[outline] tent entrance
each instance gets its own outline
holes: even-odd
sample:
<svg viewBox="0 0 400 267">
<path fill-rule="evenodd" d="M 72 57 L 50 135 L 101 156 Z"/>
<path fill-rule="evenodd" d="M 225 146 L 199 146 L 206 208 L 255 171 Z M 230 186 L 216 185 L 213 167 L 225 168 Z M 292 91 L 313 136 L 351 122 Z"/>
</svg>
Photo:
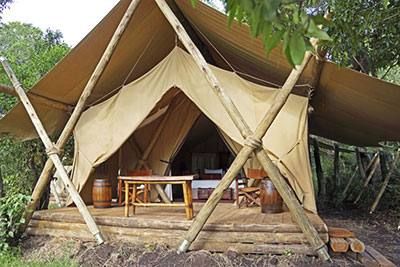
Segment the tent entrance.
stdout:
<svg viewBox="0 0 400 267">
<path fill-rule="evenodd" d="M 180 149 L 172 161 L 171 168 L 172 175 L 198 174 L 199 178 L 193 181 L 193 200 L 205 201 L 219 182 L 234 159 L 234 155 L 230 151 L 219 132 L 217 126 L 208 118 L 202 113 L 193 125 Z M 174 199 L 182 198 L 182 186 L 173 186 L 173 195 Z M 232 200 L 233 193 L 228 193 L 225 200 Z M 229 191 L 232 191 L 234 184 L 233 182 Z"/>
</svg>

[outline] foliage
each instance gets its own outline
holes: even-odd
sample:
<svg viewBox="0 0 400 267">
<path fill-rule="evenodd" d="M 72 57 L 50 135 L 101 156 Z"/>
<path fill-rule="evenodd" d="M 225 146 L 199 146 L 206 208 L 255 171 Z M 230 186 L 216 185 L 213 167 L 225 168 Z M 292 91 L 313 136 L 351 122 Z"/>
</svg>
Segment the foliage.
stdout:
<svg viewBox="0 0 400 267">
<path fill-rule="evenodd" d="M 398 82 L 400 74 L 399 64 L 400 58 L 400 1 L 374 0 L 358 0 L 354 1 L 340 0 L 331 1 L 323 0 L 242 0 L 202 0 L 215 7 L 222 2 L 225 6 L 225 11 L 229 16 L 229 25 L 235 17 L 239 23 L 246 22 L 250 26 L 253 37 L 260 35 L 263 39 L 267 54 L 283 40 L 282 52 L 286 55 L 287 59 L 292 65 L 301 62 L 302 56 L 306 50 L 312 50 L 309 44 L 309 37 L 315 37 L 321 40 L 328 40 L 320 44 L 323 48 L 327 48 L 327 57 L 331 60 L 340 64 L 392 82 Z M 327 31 L 328 35 L 323 31 L 318 29 L 317 25 L 328 26 L 322 29 Z M 324 20 L 322 16 L 329 14 L 330 22 Z"/>
<path fill-rule="evenodd" d="M 15 142 L 10 136 L 4 135 L 0 139 L 1 172 L 3 177 L 5 197 L 2 199 L 3 203 L 1 208 L 6 216 L 1 218 L 2 233 L 0 236 L 0 249 L 2 249 L 11 241 L 16 228 L 20 224 L 18 220 L 34 185 L 47 158 L 44 147 L 40 140 L 32 140 L 21 142 Z M 53 31 L 49 29 L 44 32 L 30 24 L 24 24 L 17 22 L 6 23 L 0 23 L 0 38 L 1 52 L 8 60 L 19 81 L 27 87 L 31 87 L 53 67 L 70 49 L 62 40 L 62 34 L 58 31 Z M 0 94 L 0 118 L 6 114 L 17 102 L 17 98 L 4 94 Z M 0 69 L 0 83 L 12 85 L 3 68 Z M 46 208 L 47 201 L 42 201 L 42 208 Z M 71 160 L 69 158 L 71 153 L 68 154 L 67 160 L 69 164 Z M 69 142 L 69 148 L 73 147 Z"/>
<path fill-rule="evenodd" d="M 26 262 L 22 257 L 21 252 L 17 250 L 8 251 L 0 255 L 0 266 L 21 267 L 63 267 L 78 266 L 77 262 L 68 255 L 63 255 L 59 258 L 51 258 L 43 262 L 38 259 L 34 262 Z"/>
<path fill-rule="evenodd" d="M 400 57 L 400 1 L 396 0 L 392 1 L 360 0 L 352 1 L 340 0 L 328 1 L 320 8 L 325 12 L 329 12 L 332 19 L 332 24 L 328 32 L 332 39 L 328 44 L 329 50 L 329 57 L 334 61 L 372 75 L 377 77 L 377 70 L 392 68 L 399 65 Z"/>
<path fill-rule="evenodd" d="M 10 193 L 0 199 L 1 206 L 0 209 L 0 256 L 1 253 L 9 250 L 10 244 L 12 245 L 15 241 L 14 238 L 17 232 L 19 225 L 25 222 L 21 218 L 23 212 L 25 208 L 26 204 L 30 199 L 27 195 Z"/>
<path fill-rule="evenodd" d="M 330 26 L 331 23 L 318 13 L 319 9 L 320 3 L 316 4 L 312 1 L 268 0 L 270 1 L 260 0 L 225 0 L 226 6 L 226 11 L 229 17 L 228 24 L 229 27 L 235 18 L 239 24 L 246 22 L 250 27 L 252 39 L 262 35 L 262 40 L 268 57 L 273 48 L 279 45 L 280 41 L 283 40 L 282 49 L 288 61 L 293 66 L 301 64 L 307 50 L 316 53 L 310 42 L 310 38 L 314 37 L 320 40 L 331 40 L 329 36 L 322 27 Z M 195 5 L 195 0 L 192 0 L 192 4 Z"/>
</svg>

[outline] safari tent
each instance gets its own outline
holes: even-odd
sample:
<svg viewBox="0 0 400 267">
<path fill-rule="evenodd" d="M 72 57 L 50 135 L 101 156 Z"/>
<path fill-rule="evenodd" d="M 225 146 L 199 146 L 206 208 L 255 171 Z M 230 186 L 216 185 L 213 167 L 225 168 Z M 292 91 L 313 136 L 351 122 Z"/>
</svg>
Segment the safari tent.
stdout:
<svg viewBox="0 0 400 267">
<path fill-rule="evenodd" d="M 87 102 L 80 109 L 84 111 L 74 127 L 75 153 L 72 181 L 81 197 L 87 203 L 91 203 L 91 182 L 96 175 L 106 174 L 113 178 L 116 188 L 116 176 L 141 163 L 141 155 L 152 141 L 162 121 L 163 125 L 148 156 L 147 163 L 154 173 L 163 175 L 172 168 L 172 163 L 199 117 L 207 117 L 216 128 L 225 144 L 233 154 L 237 154 L 246 144 L 246 139 L 226 111 L 223 101 L 219 101 L 215 94 L 217 86 L 222 87 L 249 126 L 251 131 L 255 131 L 265 114 L 277 100 L 291 69 L 278 45 L 267 59 L 260 38 L 252 40 L 247 25 L 240 26 L 235 23 L 228 29 L 227 16 L 198 1 L 195 9 L 188 0 L 167 1 L 168 6 L 173 11 L 166 16 L 176 16 L 176 21 L 167 18 L 155 1 L 135 1 L 121 0 L 109 14 L 60 62 L 27 93 L 48 135 L 61 133 L 72 112 L 76 112 L 81 94 L 90 83 L 94 84 L 93 92 L 86 94 Z M 345 68 L 341 68 L 316 56 L 312 56 L 283 107 L 262 139 L 262 147 L 290 184 L 302 206 L 317 217 L 308 148 L 308 134 L 314 134 L 349 144 L 372 146 L 383 140 L 400 140 L 400 124 L 399 111 L 400 87 Z M 0 121 L 0 132 L 8 133 L 21 140 L 39 137 L 23 105 L 20 103 Z M 96 83 L 92 83 L 92 78 L 104 56 L 109 50 L 110 39 L 124 20 L 124 14 L 133 4 L 132 20 L 125 20 L 125 29 L 110 58 L 107 66 Z M 287 203 L 291 212 L 299 215 L 289 223 L 298 223 L 306 238 L 317 251 L 324 247 L 310 238 L 313 226 L 298 219 L 308 217 L 292 197 Z M 199 62 L 191 51 L 194 45 L 199 49 L 219 84 L 210 87 L 209 71 L 199 68 Z M 265 166 L 253 155 L 246 163 L 245 167 L 258 168 Z M 182 26 L 188 34 L 193 46 L 186 46 L 181 34 Z M 320 235 L 326 234 L 326 225 L 319 219 L 319 226 L 314 225 Z M 90 229 L 98 229 L 88 223 Z M 269 173 L 273 178 L 279 174 Z"/>
</svg>

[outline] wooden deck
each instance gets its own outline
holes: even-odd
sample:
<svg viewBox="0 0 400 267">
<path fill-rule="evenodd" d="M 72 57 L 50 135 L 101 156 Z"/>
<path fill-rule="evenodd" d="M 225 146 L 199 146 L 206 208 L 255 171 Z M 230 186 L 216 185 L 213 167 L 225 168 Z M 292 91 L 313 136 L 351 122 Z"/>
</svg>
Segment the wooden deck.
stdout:
<svg viewBox="0 0 400 267">
<path fill-rule="evenodd" d="M 314 254 L 312 249 L 301 230 L 293 219 L 291 213 L 287 211 L 277 214 L 262 214 L 259 207 L 253 207 L 237 209 L 232 203 L 220 203 L 195 241 L 189 249 L 194 250 L 225 251 L 229 248 L 233 248 L 241 252 L 250 253 L 268 253 L 279 254 L 289 249 L 294 253 Z M 172 248 L 178 248 L 191 222 L 186 219 L 184 208 L 168 207 L 138 207 L 135 215 L 128 218 L 124 216 L 124 208 L 118 206 L 107 209 L 95 209 L 89 205 L 89 210 L 95 219 L 106 239 L 112 241 L 140 242 L 145 243 L 167 243 Z M 94 241 L 76 207 L 68 207 L 59 209 L 36 211 L 27 231 L 28 235 L 44 235 L 68 237 Z M 326 244 L 329 238 L 327 227 L 317 214 L 306 213 Z M 197 214 L 203 203 L 194 203 L 195 214 Z"/>
</svg>

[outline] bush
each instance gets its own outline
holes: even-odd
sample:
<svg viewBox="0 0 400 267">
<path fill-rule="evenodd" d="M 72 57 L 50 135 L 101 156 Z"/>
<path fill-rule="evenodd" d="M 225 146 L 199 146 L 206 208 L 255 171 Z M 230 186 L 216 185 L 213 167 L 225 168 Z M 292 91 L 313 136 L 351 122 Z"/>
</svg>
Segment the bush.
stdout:
<svg viewBox="0 0 400 267">
<path fill-rule="evenodd" d="M 18 241 L 16 235 L 19 225 L 25 221 L 21 217 L 24 210 L 28 201 L 30 200 L 30 196 L 27 196 L 19 193 L 17 194 L 9 194 L 5 197 L 0 198 L 1 207 L 0 208 L 0 254 L 3 254 L 9 250 L 10 246 L 14 245 Z"/>
</svg>

